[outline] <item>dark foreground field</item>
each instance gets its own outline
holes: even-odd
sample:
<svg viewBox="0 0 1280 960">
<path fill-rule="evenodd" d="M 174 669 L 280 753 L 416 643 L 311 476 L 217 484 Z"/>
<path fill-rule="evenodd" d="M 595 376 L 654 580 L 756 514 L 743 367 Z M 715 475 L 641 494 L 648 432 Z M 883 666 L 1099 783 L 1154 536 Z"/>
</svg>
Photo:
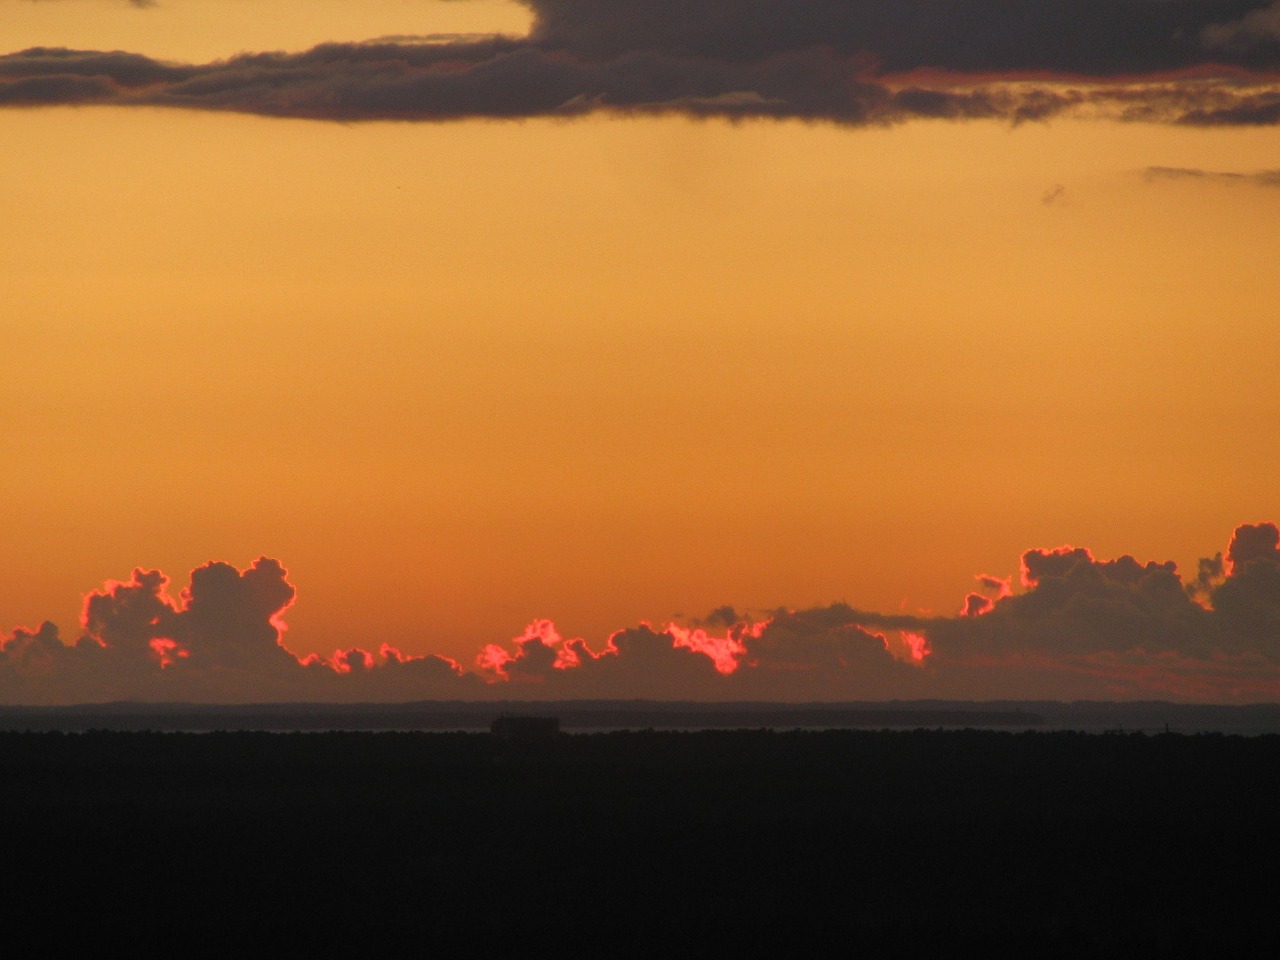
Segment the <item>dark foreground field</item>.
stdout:
<svg viewBox="0 0 1280 960">
<path fill-rule="evenodd" d="M 11 943 L 38 942 L 53 955 L 91 935 L 100 949 L 123 943 L 155 953 L 236 950 L 378 954 L 448 950 L 451 955 L 712 953 L 725 946 L 754 955 L 911 956 L 972 946 L 993 956 L 1279 956 L 1280 738 L 975 732 L 711 732 L 579 734 L 544 743 L 511 744 L 468 733 L 0 734 L 0 806 L 8 834 L 0 861 L 4 928 Z"/>
</svg>

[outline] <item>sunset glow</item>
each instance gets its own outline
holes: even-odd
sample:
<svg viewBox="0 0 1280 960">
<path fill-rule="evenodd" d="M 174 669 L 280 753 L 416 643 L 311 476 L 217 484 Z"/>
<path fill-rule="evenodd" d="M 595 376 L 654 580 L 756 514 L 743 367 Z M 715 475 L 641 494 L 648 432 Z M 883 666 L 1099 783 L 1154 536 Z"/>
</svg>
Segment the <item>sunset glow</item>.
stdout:
<svg viewBox="0 0 1280 960">
<path fill-rule="evenodd" d="M 182 648 L 172 639 L 161 637 L 150 640 L 149 644 L 162 669 L 166 668 L 180 658 L 185 658 L 189 656 L 189 652 Z"/>
<path fill-rule="evenodd" d="M 665 632 L 672 637 L 673 644 L 677 647 L 682 647 L 709 657 L 720 674 L 732 674 L 738 667 L 740 658 L 746 653 L 747 649 L 740 641 L 729 635 L 718 637 L 709 635 L 706 630 L 700 628 L 688 629 L 672 623 L 667 627 Z"/>
<path fill-rule="evenodd" d="M 176 601 L 162 572 L 137 570 L 129 581 L 112 581 L 86 598 L 82 634 L 67 644 L 52 623 L 0 637 L 0 682 L 9 697 L 32 702 L 71 702 L 109 698 L 176 700 L 488 699 L 530 695 L 554 698 L 795 699 L 1004 699 L 1029 697 L 1205 699 L 1238 703 L 1280 696 L 1280 534 L 1272 523 L 1240 525 L 1223 552 L 1200 562 L 1196 580 L 1184 581 L 1172 562 L 1097 559 L 1086 549 L 1028 550 L 1021 560 L 1029 582 L 1022 592 L 1007 591 L 996 577 L 999 594 L 976 613 L 972 601 L 955 616 L 865 611 L 840 604 L 750 616 L 719 607 L 701 622 L 615 629 L 596 650 L 583 638 L 565 638 L 552 620 L 536 619 L 508 643 L 485 643 L 466 670 L 448 655 L 408 654 L 384 642 L 376 655 L 357 645 L 326 655 L 294 651 L 284 641 L 283 616 L 295 603 L 296 591 L 280 563 L 263 557 L 242 572 L 219 562 L 198 567 Z"/>
<path fill-rule="evenodd" d="M 906 631 L 902 631 L 902 640 L 908 650 L 911 661 L 917 664 L 923 664 L 930 652 L 927 639 L 924 635 Z"/>
<path fill-rule="evenodd" d="M 486 698 L 511 685 L 547 696 L 843 699 L 949 696 L 1276 699 L 1280 651 L 1280 576 L 1276 575 L 1280 324 L 1280 58 L 1272 0 L 1117 0 L 1113 16 L 1086 4 L 1067 23 L 1045 5 L 908 1 L 369 0 L 181 0 L 0 0 L 0 215 L 9 231 L 0 269 L 6 521 L 0 558 L 0 697 L 25 702 L 150 698 Z"/>
</svg>

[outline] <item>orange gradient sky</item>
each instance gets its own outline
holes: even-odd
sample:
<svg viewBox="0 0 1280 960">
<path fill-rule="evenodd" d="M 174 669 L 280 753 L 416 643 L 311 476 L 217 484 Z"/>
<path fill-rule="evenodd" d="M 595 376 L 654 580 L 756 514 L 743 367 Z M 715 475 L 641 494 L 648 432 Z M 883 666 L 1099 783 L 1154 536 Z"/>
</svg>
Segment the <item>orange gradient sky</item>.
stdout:
<svg viewBox="0 0 1280 960">
<path fill-rule="evenodd" d="M 847 601 L 863 610 L 954 613 L 978 573 L 1015 574 L 1022 550 L 1068 543 L 1195 568 L 1195 558 L 1223 550 L 1235 524 L 1276 518 L 1280 418 L 1280 189 L 1243 178 L 1161 176 L 1162 168 L 1250 174 L 1280 166 L 1277 127 L 1195 128 L 1069 118 L 1037 123 L 915 121 L 891 127 L 599 115 L 574 119 L 350 124 L 153 108 L 51 107 L 0 111 L 0 326 L 4 525 L 0 529 L 0 626 L 55 620 L 72 636 L 84 593 L 139 566 L 181 574 L 213 558 L 244 567 L 261 554 L 280 558 L 298 589 L 288 644 L 300 654 L 356 644 L 471 659 L 483 644 L 518 635 L 533 617 L 554 617 L 562 634 L 598 639 L 641 620 Z M 147 10 L 108 0 L 0 1 L 0 53 L 35 45 L 123 49 L 181 62 L 401 33 L 526 30 L 528 10 L 498 3 L 171 1 Z"/>
</svg>

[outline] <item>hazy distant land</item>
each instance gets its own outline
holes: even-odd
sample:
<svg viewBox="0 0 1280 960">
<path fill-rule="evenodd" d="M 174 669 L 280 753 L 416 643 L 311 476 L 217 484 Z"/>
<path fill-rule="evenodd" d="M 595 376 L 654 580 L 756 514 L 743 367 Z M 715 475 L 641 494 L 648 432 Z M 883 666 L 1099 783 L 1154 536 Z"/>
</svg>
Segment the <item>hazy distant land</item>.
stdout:
<svg viewBox="0 0 1280 960">
<path fill-rule="evenodd" d="M 493 719 L 503 715 L 557 716 L 564 732 L 615 730 L 794 729 L 980 729 L 1101 732 L 1280 734 L 1280 704 L 1214 705 L 1163 702 L 919 701 L 833 703 L 685 702 L 636 700 L 512 701 L 425 701 L 391 704 L 276 703 L 223 705 L 125 702 L 52 707 L 0 706 L 0 730 L 65 731 L 104 730 L 127 731 L 470 731 L 487 730 Z"/>
</svg>

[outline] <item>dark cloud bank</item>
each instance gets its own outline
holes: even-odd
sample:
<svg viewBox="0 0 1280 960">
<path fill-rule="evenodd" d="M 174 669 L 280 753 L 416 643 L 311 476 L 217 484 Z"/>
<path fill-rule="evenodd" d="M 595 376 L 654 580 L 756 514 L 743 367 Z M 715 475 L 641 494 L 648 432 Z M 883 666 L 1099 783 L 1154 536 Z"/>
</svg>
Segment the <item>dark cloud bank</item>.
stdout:
<svg viewBox="0 0 1280 960">
<path fill-rule="evenodd" d="M 203 65 L 170 64 L 131 53 L 37 48 L 0 56 L 0 107 L 69 104 L 153 105 L 335 120 L 566 117 L 600 110 L 626 114 L 678 113 L 691 116 L 796 118 L 856 125 L 892 123 L 919 117 L 1041 119 L 1068 113 L 1197 125 L 1255 125 L 1280 123 L 1280 0 L 787 0 L 524 0 L 536 17 L 528 37 L 432 37 L 327 44 L 299 53 L 254 53 Z"/>
<path fill-rule="evenodd" d="M 1276 701 L 1280 696 L 1280 536 L 1272 522 L 1237 527 L 1226 552 L 1200 561 L 1194 578 L 1184 581 L 1172 562 L 1140 562 L 1129 556 L 1100 561 L 1080 547 L 1027 551 L 1022 558 L 1021 588 L 985 575 L 956 616 L 885 615 L 841 605 L 749 617 L 722 607 L 697 624 L 621 629 L 595 650 L 585 640 L 560 637 L 551 621 L 537 621 L 509 644 L 490 644 L 467 665 L 437 656 L 413 657 L 392 648 L 338 650 L 330 658 L 294 656 L 285 645 L 283 617 L 296 596 L 282 565 L 264 557 L 245 570 L 214 562 L 193 571 L 189 587 L 173 598 L 163 573 L 138 569 L 128 582 L 109 582 L 86 598 L 79 637 L 67 644 L 51 622 L 0 639 L 0 700 L 28 704 L 139 700 L 225 702 L 308 700 L 362 701 L 617 698 L 736 700 L 1037 699 L 1175 699 L 1226 702 Z"/>
</svg>

